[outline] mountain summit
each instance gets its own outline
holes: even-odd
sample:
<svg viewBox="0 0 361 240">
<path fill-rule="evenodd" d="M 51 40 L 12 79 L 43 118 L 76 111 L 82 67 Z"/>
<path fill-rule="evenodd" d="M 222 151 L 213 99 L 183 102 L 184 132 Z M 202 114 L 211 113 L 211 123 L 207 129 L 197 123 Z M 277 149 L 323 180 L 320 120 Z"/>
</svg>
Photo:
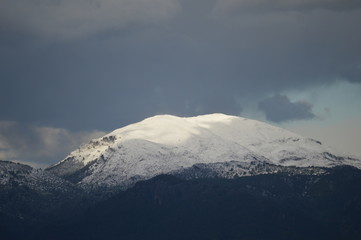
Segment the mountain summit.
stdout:
<svg viewBox="0 0 361 240">
<path fill-rule="evenodd" d="M 331 167 L 341 165 L 361 166 L 358 160 L 336 154 L 333 150 L 325 146 L 320 142 L 259 121 L 221 114 L 212 114 L 186 118 L 167 115 L 158 115 L 113 131 L 101 138 L 92 140 L 87 144 L 81 146 L 60 162 L 46 170 L 82 186 L 101 187 L 110 187 L 119 186 L 126 188 L 138 181 L 148 179 L 161 174 L 181 174 L 185 172 L 192 173 L 194 178 L 201 173 L 215 171 L 222 175 L 229 178 L 242 175 L 254 175 L 272 171 L 277 173 L 283 167 L 299 167 L 303 168 L 316 167 Z M 194 173 L 197 169 L 198 173 Z"/>
</svg>

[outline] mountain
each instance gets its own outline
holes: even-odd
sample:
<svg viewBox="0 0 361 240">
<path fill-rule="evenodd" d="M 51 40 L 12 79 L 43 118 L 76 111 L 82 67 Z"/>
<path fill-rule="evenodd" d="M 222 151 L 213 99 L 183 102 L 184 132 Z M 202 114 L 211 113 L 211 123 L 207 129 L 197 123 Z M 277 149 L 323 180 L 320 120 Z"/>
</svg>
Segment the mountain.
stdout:
<svg viewBox="0 0 361 240">
<path fill-rule="evenodd" d="M 23 164 L 6 161 L 0 161 L 0 237 L 5 237 L 1 239 L 7 239 L 5 232 L 16 232 L 23 227 L 23 224 L 33 223 L 47 219 L 51 219 L 59 212 L 67 212 L 71 211 L 71 207 L 86 199 L 82 189 L 72 183 L 40 169 L 35 169 L 29 166 Z"/>
<path fill-rule="evenodd" d="M 82 205 L 66 215 L 62 212 L 50 221 L 43 221 L 25 228 L 26 235 L 21 237 L 21 231 L 15 232 L 13 239 L 94 240 L 105 239 L 109 240 L 122 239 L 126 240 L 147 239 L 197 239 L 201 240 L 220 239 L 253 239 L 286 240 L 290 239 L 301 240 L 305 239 L 314 240 L 359 240 L 361 236 L 361 171 L 352 167 L 342 166 L 327 169 L 327 175 L 300 175 L 290 176 L 285 173 L 250 176 L 232 179 L 216 178 L 184 180 L 170 175 L 161 175 L 146 181 L 139 181 L 134 187 L 118 193 L 106 199 L 88 206 L 81 212 Z M 63 220 L 56 220 L 61 216 Z"/>
<path fill-rule="evenodd" d="M 253 120 L 220 114 L 212 114 L 197 117 L 183 118 L 167 115 L 161 115 L 121 128 L 81 146 L 59 163 L 44 170 L 13 162 L 0 161 L 0 238 L 5 240 L 38 239 L 70 240 L 91 239 L 233 239 L 340 239 L 355 240 L 361 239 L 361 165 L 359 160 L 338 154 L 317 140 L 305 138 L 286 130 Z"/>
<path fill-rule="evenodd" d="M 149 179 L 160 174 L 173 174 L 186 177 L 185 173 L 193 174 L 193 177 L 210 175 L 230 178 L 235 177 L 277 172 L 281 169 L 293 169 L 298 166 L 304 170 L 316 167 L 332 167 L 342 165 L 349 165 L 361 167 L 360 161 L 346 156 L 341 156 L 320 142 L 259 121 L 221 114 L 210 114 L 201 116 L 184 118 L 168 115 L 161 115 L 148 118 L 140 122 L 115 130 L 101 138 L 93 140 L 77 149 L 59 163 L 47 169 L 47 171 L 59 176 L 88 189 L 119 187 L 126 189 L 141 180 Z"/>
<path fill-rule="evenodd" d="M 2 186 L 1 190 L 8 188 L 10 189 L 14 187 L 21 187 L 29 189 L 34 191 L 41 192 L 66 192 L 71 191 L 72 188 L 76 188 L 75 185 L 46 171 L 39 169 L 35 169 L 29 166 L 24 164 L 16 163 L 9 161 L 0 161 L 0 186 Z"/>
</svg>

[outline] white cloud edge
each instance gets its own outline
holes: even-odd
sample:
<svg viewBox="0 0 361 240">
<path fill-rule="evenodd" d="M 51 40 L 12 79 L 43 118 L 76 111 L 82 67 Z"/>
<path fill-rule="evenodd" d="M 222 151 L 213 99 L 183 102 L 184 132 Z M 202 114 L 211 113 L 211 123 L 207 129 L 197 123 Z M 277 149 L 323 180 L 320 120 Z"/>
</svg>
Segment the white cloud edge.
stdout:
<svg viewBox="0 0 361 240">
<path fill-rule="evenodd" d="M 65 156 L 82 144 L 89 142 L 91 139 L 98 138 L 105 135 L 106 132 L 97 130 L 87 131 L 72 131 L 62 128 L 58 128 L 38 126 L 27 126 L 25 127 L 31 131 L 32 135 L 30 137 L 27 133 L 19 131 L 19 124 L 14 121 L 0 121 L 0 160 L 14 161 L 15 162 L 24 163 L 36 167 L 43 167 L 61 160 L 63 159 L 55 159 L 59 156 Z M 8 134 L 4 134 L 4 131 L 8 131 Z M 11 132 L 15 133 L 10 136 Z"/>
</svg>

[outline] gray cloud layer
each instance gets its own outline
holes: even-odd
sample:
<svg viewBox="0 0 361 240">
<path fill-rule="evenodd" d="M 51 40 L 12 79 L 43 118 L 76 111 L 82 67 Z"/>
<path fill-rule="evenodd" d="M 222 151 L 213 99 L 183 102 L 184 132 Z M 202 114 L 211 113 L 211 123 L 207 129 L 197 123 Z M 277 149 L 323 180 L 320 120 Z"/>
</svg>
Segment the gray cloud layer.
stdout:
<svg viewBox="0 0 361 240">
<path fill-rule="evenodd" d="M 341 5 L 340 1 L 272 1 L 271 5 L 265 1 L 194 1 L 186 0 L 82 1 L 6 1 L 1 2 L 2 33 L 0 62 L 3 69 L 0 74 L 5 87 L 0 89 L 0 104 L 2 111 L 0 119 L 32 122 L 74 129 L 99 129 L 106 125 L 109 130 L 123 124 L 133 122 L 154 114 L 167 112 L 182 115 L 187 115 L 227 109 L 227 113 L 237 114 L 251 102 L 258 101 L 268 95 L 289 90 L 302 90 L 341 79 L 361 83 L 361 33 L 358 26 L 361 21 L 361 10 L 345 7 L 358 5 L 352 1 L 345 1 L 343 6 L 351 11 L 333 11 L 316 9 L 312 11 L 264 14 L 239 13 L 236 18 L 226 12 L 220 19 L 213 15 L 221 3 L 228 6 L 250 4 L 262 5 L 271 11 L 274 6 L 291 4 L 296 10 L 304 5 L 320 5 L 327 9 L 329 5 Z M 49 35 L 59 36 L 55 41 L 49 39 Z"/>
<path fill-rule="evenodd" d="M 8 28 L 13 28 L 48 37 L 60 40 L 65 39 L 70 39 L 89 36 L 106 31 L 116 31 L 127 27 L 132 24 L 141 24 L 145 25 L 154 24 L 174 16 L 179 10 L 179 3 L 175 0 L 77 0 L 59 0 L 55 1 L 43 0 L 19 0 L 15 1 L 9 0 L 1 0 L 0 21 Z"/>
<path fill-rule="evenodd" d="M 42 127 L 26 125 L 23 125 L 16 122 L 0 121 L 0 160 L 18 160 L 28 162 L 36 161 L 38 165 L 45 165 L 56 162 L 64 158 L 66 154 L 75 149 L 81 144 L 88 141 L 93 138 L 100 137 L 106 133 L 100 131 L 82 132 L 71 132 L 67 130 L 59 128 Z"/>
<path fill-rule="evenodd" d="M 260 12 L 285 11 L 308 11 L 318 9 L 323 9 L 337 11 L 352 10 L 361 7 L 361 0 L 217 0 L 214 9 L 214 13 L 219 13 Z"/>
<path fill-rule="evenodd" d="M 293 120 L 304 120 L 311 119 L 317 117 L 312 112 L 312 104 L 305 102 L 291 102 L 287 96 L 278 94 L 271 97 L 263 100 L 259 102 L 258 106 L 260 110 L 264 111 L 267 120 L 275 122 L 281 122 Z"/>
</svg>

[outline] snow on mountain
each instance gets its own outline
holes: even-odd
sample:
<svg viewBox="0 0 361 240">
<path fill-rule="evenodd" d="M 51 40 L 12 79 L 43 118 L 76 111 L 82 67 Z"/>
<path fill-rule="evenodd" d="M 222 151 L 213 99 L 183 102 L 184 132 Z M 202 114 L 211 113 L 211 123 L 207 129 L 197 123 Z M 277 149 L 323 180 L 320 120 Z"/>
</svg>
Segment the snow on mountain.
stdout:
<svg viewBox="0 0 361 240">
<path fill-rule="evenodd" d="M 130 185 L 139 180 L 153 177 L 160 174 L 176 172 L 190 168 L 196 164 L 213 164 L 225 162 L 262 163 L 284 166 L 309 167 L 330 167 L 345 164 L 361 167 L 359 160 L 339 156 L 331 149 L 312 139 L 305 138 L 289 131 L 254 120 L 221 114 L 210 114 L 201 116 L 184 118 L 168 115 L 161 115 L 148 118 L 142 121 L 116 130 L 98 139 L 93 140 L 74 151 L 62 161 L 47 170 L 85 186 L 99 187 L 106 186 Z"/>
<path fill-rule="evenodd" d="M 77 187 L 61 178 L 55 176 L 44 171 L 40 169 L 35 169 L 27 165 L 8 161 L 0 161 L 0 182 L 1 190 L 8 188 L 16 187 L 17 188 L 21 187 L 30 189 L 39 192 L 62 192 L 75 191 Z"/>
</svg>

